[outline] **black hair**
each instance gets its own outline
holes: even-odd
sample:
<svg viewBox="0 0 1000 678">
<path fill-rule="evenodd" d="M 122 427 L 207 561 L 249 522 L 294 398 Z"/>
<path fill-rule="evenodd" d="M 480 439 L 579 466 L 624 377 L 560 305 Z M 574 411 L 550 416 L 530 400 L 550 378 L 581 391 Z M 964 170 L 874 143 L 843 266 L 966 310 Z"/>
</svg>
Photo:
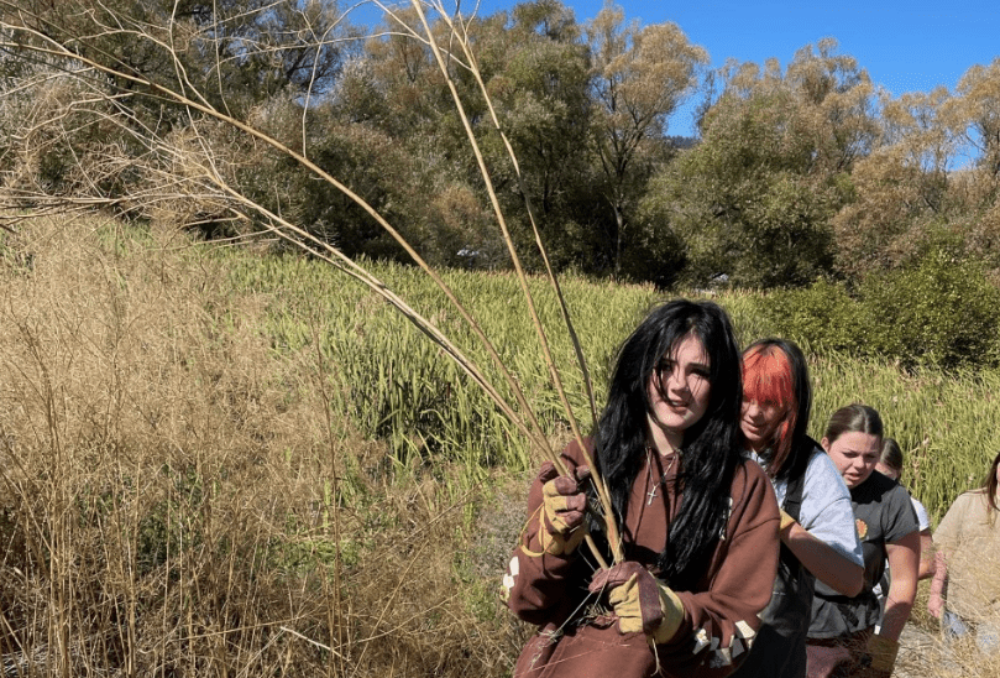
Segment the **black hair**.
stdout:
<svg viewBox="0 0 1000 678">
<path fill-rule="evenodd" d="M 677 514 L 671 523 L 666 547 L 657 560 L 661 577 L 675 587 L 690 588 L 703 573 L 712 549 L 725 528 L 730 501 L 730 488 L 737 466 L 742 463 L 743 436 L 738 424 L 742 397 L 741 359 L 732 326 L 726 312 L 712 301 L 696 302 L 680 299 L 654 308 L 619 348 L 609 387 L 609 394 L 595 433 L 595 464 L 608 486 L 618 524 L 624 526 L 632 487 L 645 459 L 648 416 L 652 410 L 648 386 L 659 361 L 689 334 L 699 338 L 709 359 L 709 402 L 701 419 L 685 430 L 682 444 L 681 501 Z"/>
</svg>

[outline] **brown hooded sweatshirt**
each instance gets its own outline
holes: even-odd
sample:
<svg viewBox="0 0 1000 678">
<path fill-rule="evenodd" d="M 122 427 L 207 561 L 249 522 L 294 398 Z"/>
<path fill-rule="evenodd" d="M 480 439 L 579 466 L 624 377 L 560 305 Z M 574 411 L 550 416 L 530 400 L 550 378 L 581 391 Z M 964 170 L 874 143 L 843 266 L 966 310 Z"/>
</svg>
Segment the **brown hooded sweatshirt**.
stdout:
<svg viewBox="0 0 1000 678">
<path fill-rule="evenodd" d="M 771 484 L 758 464 L 749 460 L 737 467 L 730 491 L 730 510 L 725 533 L 704 565 L 704 573 L 690 590 L 675 590 L 684 607 L 684 620 L 670 642 L 653 647 L 643 633 L 620 634 L 615 616 L 586 588 L 597 566 L 585 543 L 567 557 L 541 554 L 538 514 L 542 499 L 541 483 L 537 478 L 529 492 L 528 521 L 506 571 L 502 594 L 511 610 L 520 618 L 539 626 L 539 632 L 524 648 L 513 673 L 516 678 L 554 678 L 567 675 L 576 678 L 635 678 L 651 676 L 683 676 L 687 678 L 715 678 L 730 675 L 746 657 L 760 623 L 757 615 L 769 602 L 779 555 L 779 512 Z M 682 498 L 677 491 L 678 468 L 652 454 L 640 470 L 633 485 L 623 537 L 627 559 L 636 561 L 656 572 L 654 563 L 666 544 L 671 518 L 676 515 Z M 577 443 L 570 444 L 561 454 L 570 469 L 585 463 Z"/>
</svg>

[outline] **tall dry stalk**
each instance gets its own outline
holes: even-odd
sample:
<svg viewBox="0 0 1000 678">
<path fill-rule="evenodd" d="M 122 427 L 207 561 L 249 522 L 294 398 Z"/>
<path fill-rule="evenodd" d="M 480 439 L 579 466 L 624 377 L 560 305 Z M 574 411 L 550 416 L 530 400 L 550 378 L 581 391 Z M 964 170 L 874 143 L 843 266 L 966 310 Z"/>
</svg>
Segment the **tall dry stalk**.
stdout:
<svg viewBox="0 0 1000 678">
<path fill-rule="evenodd" d="M 541 343 L 552 382 L 558 392 L 573 433 L 588 465 L 592 470 L 592 480 L 600 500 L 609 542 L 616 562 L 622 561 L 624 557 L 609 493 L 584 442 L 578 423 L 567 398 L 560 374 L 551 353 L 545 331 L 539 319 L 527 281 L 475 134 L 449 71 L 446 56 L 436 39 L 419 0 L 412 0 L 412 5 L 418 14 L 429 46 L 447 83 L 457 110 L 463 123 L 470 146 L 473 150 L 497 220 L 512 258 L 521 288 Z M 551 267 L 530 206 L 530 192 L 526 190 L 514 150 L 502 130 L 469 43 L 467 32 L 462 24 L 451 21 L 441 4 L 432 4 L 446 22 L 468 61 L 460 64 L 473 73 L 489 109 L 494 126 L 500 133 L 513 165 L 523 193 L 526 197 L 530 219 L 538 248 L 545 263 L 550 282 L 556 293 L 567 329 L 576 351 L 579 366 L 583 374 L 592 417 L 596 423 L 597 415 L 592 386 L 584 357 L 556 277 Z M 599 563 L 606 568 L 607 564 L 591 537 L 587 535 L 588 544 Z M 549 456 L 565 474 L 566 470 L 559 457 L 550 452 Z"/>
<path fill-rule="evenodd" d="M 210 185 L 247 211 L 265 217 L 270 232 L 328 261 L 383 297 L 419 328 L 471 377 L 529 440 L 565 473 L 560 456 L 553 450 L 518 383 L 475 318 L 421 255 L 383 216 L 355 192 L 310 160 L 304 150 L 296 151 L 256 127 L 212 106 L 186 75 L 174 47 L 174 24 L 165 28 L 168 39 L 154 35 L 139 24 L 123 29 L 129 22 L 96 26 L 95 36 L 121 31 L 139 35 L 174 64 L 179 87 L 152 81 L 132 71 L 115 56 L 104 52 L 88 35 L 57 25 L 38 13 L 24 9 L 15 2 L 4 0 L 0 5 L 6 11 L 2 29 L 19 39 L 4 46 L 29 49 L 47 58 L 65 60 L 90 71 L 123 82 L 184 107 L 192 123 L 199 114 L 232 127 L 292 159 L 356 203 L 395 240 L 443 292 L 480 341 L 504 379 L 517 404 L 515 409 L 472 361 L 431 322 L 371 274 L 328 243 L 318 239 L 240 192 L 217 166 L 209 144 L 203 139 L 194 140 L 201 153 L 177 148 L 117 106 L 99 116 L 157 154 L 174 157 L 187 173 Z M 409 33 L 430 48 L 450 90 L 471 148 L 476 156 L 485 187 L 515 267 L 550 373 L 575 437 L 584 451 L 582 434 L 567 397 L 527 283 L 475 135 L 449 71 L 448 62 L 457 62 L 473 73 L 488 104 L 489 99 L 463 24 L 449 19 L 442 5 L 426 5 L 443 17 L 462 54 L 446 52 L 438 43 L 420 0 L 412 0 L 425 33 Z M 616 562 L 623 556 L 608 491 L 586 451 L 599 501 Z M 583 375 L 592 417 L 597 417 L 593 394 L 583 356 L 554 274 L 549 266 L 549 278 L 559 298 L 567 328 L 576 351 Z M 532 217 L 537 246 L 547 263 L 545 249 Z M 502 136 L 515 169 L 518 163 L 506 136 Z M 604 566 L 602 555 L 588 536 L 588 542 L 596 558 Z M 94 91 L 103 102 L 113 101 L 117 95 Z M 489 107 L 494 125 L 503 132 L 490 102 Z M 82 51 L 100 57 L 81 56 Z"/>
<path fill-rule="evenodd" d="M 0 536 L 9 547 L 0 554 L 0 653 L 6 666 L 25 675 L 244 675 L 390 675 L 393 666 L 408 675 L 469 675 L 458 665 L 443 670 L 453 652 L 486 675 L 502 676 L 504 632 L 472 619 L 453 583 L 454 556 L 467 496 L 449 497 L 433 480 L 416 477 L 390 483 L 386 446 L 363 440 L 332 410 L 327 358 L 307 350 L 276 356 L 263 335 L 268 299 L 230 287 L 224 261 L 175 247 L 174 235 L 161 230 L 141 239 L 109 239 L 108 228 L 91 219 L 34 220 L 24 224 L 24 246 L 37 254 L 33 270 L 0 265 L 0 458 Z M 335 327 L 317 313 L 310 317 L 319 336 Z"/>
</svg>

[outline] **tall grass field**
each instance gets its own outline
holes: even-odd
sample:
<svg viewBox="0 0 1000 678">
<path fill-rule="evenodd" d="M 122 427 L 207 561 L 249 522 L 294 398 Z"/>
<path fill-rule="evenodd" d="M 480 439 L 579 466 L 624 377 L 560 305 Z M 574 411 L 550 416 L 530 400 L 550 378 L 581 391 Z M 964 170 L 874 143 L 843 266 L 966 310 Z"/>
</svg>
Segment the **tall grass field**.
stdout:
<svg viewBox="0 0 1000 678">
<path fill-rule="evenodd" d="M 92 216 L 28 219 L 0 238 L 0 649 L 6 676 L 506 676 L 529 630 L 513 620 L 497 602 L 498 580 L 521 524 L 527 482 L 541 457 L 472 381 L 428 339 L 377 296 L 318 260 L 194 242 L 164 226 L 138 227 Z M 819 439 L 827 416 L 840 406 L 857 400 L 877 407 L 907 456 L 903 483 L 924 502 L 936 524 L 957 494 L 977 484 L 1000 444 L 1000 372 L 942 373 L 827 355 L 810 357 L 815 393 L 812 434 Z M 508 275 L 454 271 L 443 274 L 498 348 L 556 446 L 569 438 L 569 423 L 550 381 L 517 281 Z M 660 296 L 652 289 L 568 277 L 561 281 L 601 401 L 614 349 Z M 472 335 L 419 270 L 368 263 L 378 276 L 460 345 L 499 386 L 503 382 Z M 591 421 L 580 372 L 547 282 L 537 281 L 540 309 L 577 416 L 587 429 Z M 715 299 L 731 312 L 743 343 L 770 334 L 760 312 L 765 295 L 726 293 Z M 928 675 L 992 675 L 979 657 L 957 653 L 921 657 Z M 913 622 L 933 631 L 925 614 Z"/>
</svg>

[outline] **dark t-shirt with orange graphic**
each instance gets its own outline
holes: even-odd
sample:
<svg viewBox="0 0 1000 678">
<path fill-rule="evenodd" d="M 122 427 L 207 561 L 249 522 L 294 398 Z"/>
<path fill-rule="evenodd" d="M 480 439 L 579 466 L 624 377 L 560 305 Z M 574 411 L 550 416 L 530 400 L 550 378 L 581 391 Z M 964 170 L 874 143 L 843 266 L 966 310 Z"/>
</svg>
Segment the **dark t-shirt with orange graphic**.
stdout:
<svg viewBox="0 0 1000 678">
<path fill-rule="evenodd" d="M 857 531 L 862 545 L 865 569 L 863 591 L 856 597 L 842 596 L 817 580 L 808 637 L 826 639 L 849 635 L 876 626 L 880 617 L 880 606 L 873 588 L 880 580 L 885 569 L 887 553 L 886 543 L 895 543 L 909 534 L 919 531 L 919 524 L 908 494 L 902 486 L 875 470 L 867 480 L 851 490 L 851 497 Z"/>
</svg>

